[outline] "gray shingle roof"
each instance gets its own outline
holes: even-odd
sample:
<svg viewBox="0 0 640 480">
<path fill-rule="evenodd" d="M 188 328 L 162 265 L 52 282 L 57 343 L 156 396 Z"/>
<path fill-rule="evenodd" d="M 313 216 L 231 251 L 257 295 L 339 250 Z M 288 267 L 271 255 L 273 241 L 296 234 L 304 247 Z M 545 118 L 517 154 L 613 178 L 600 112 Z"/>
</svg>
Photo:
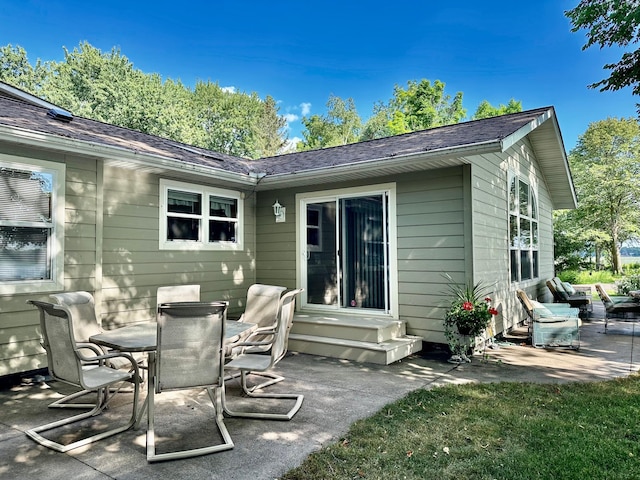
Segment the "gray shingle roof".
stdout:
<svg viewBox="0 0 640 480">
<path fill-rule="evenodd" d="M 490 142 L 499 142 L 528 124 L 553 107 L 548 107 L 507 115 L 446 126 L 380 139 L 324 149 L 286 154 L 254 161 L 199 148 L 132 130 L 76 116 L 70 123 L 61 122 L 47 115 L 48 109 L 4 96 L 0 92 L 0 126 L 4 125 L 52 135 L 91 144 L 128 150 L 133 153 L 153 155 L 177 161 L 245 175 L 255 171 L 269 175 L 283 175 L 377 160 L 398 158 L 423 152 L 432 152 L 484 144 Z"/>
<path fill-rule="evenodd" d="M 401 135 L 341 146 L 277 156 L 263 159 L 254 164 L 254 169 L 259 165 L 266 174 L 283 174 L 368 161 L 375 159 L 387 159 L 426 152 L 478 145 L 490 142 L 500 142 L 551 109 L 552 106 L 518 113 L 444 126 Z"/>
<path fill-rule="evenodd" d="M 48 109 L 23 102 L 0 94 L 0 125 L 14 127 L 107 147 L 114 147 L 128 150 L 134 153 L 140 153 L 164 157 L 175 160 L 243 174 L 249 174 L 251 161 L 221 153 L 195 147 L 159 137 L 116 126 L 80 117 L 74 117 L 72 121 L 67 123 L 55 119 L 48 115 Z"/>
</svg>

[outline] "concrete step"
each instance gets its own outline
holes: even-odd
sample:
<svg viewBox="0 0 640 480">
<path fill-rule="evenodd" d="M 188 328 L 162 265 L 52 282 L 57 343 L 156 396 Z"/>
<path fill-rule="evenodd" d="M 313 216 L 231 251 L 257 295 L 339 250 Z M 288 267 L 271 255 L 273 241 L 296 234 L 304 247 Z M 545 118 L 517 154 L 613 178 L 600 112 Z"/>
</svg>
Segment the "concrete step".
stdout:
<svg viewBox="0 0 640 480">
<path fill-rule="evenodd" d="M 407 335 L 378 343 L 320 336 L 290 333 L 289 337 L 288 350 L 333 358 L 338 358 L 384 365 L 388 365 L 419 351 L 422 349 L 422 341 L 420 337 Z"/>
<path fill-rule="evenodd" d="M 395 338 L 406 336 L 406 324 L 400 320 L 381 317 L 365 316 L 324 315 L 301 313 L 295 313 L 291 334 L 333 338 L 347 340 L 377 343 L 388 341 Z"/>
</svg>

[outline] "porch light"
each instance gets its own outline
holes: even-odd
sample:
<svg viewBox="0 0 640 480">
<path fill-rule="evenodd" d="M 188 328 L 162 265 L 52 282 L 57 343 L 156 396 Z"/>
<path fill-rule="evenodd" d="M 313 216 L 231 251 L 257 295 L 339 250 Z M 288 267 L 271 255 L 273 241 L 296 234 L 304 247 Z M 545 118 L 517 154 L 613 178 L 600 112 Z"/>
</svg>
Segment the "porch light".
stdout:
<svg viewBox="0 0 640 480">
<path fill-rule="evenodd" d="M 286 210 L 284 206 L 283 206 L 276 200 L 272 207 L 273 207 L 275 218 L 276 223 L 281 223 L 286 221 Z"/>
</svg>

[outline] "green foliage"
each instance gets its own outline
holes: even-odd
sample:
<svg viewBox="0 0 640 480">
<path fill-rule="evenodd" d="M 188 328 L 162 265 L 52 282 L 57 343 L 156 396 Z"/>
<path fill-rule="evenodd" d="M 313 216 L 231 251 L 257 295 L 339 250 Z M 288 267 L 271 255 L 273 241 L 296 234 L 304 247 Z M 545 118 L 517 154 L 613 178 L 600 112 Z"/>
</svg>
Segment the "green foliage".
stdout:
<svg viewBox="0 0 640 480">
<path fill-rule="evenodd" d="M 384 407 L 374 415 L 354 423 L 344 437 L 312 454 L 298 467 L 282 475 L 281 480 L 324 479 L 400 479 L 415 480 L 429 478 L 444 480 L 471 479 L 575 479 L 594 478 L 625 479 L 640 478 L 640 451 L 634 422 L 640 388 L 640 378 L 634 376 L 603 382 L 563 384 L 544 384 L 500 382 L 481 384 L 452 385 L 429 389 L 417 389 L 402 399 Z"/>
<path fill-rule="evenodd" d="M 437 80 L 432 84 L 428 79 L 423 79 L 419 82 L 415 81 L 408 81 L 406 90 L 398 85 L 394 86 L 394 95 L 389 104 L 392 113 L 389 125 L 392 134 L 402 134 L 439 126 L 452 124 L 460 122 L 466 116 L 466 111 L 462 105 L 463 92 L 457 92 L 453 98 L 444 92 L 446 83 Z"/>
<path fill-rule="evenodd" d="M 26 51 L 22 47 L 9 44 L 0 48 L 0 81 L 4 82 L 26 91 L 35 93 L 39 92 L 45 71 L 44 67 L 38 58 L 35 66 L 32 66 L 28 60 Z"/>
<path fill-rule="evenodd" d="M 607 252 L 613 269 L 617 274 L 621 269 L 619 254 L 622 243 L 638 235 L 638 224 L 640 220 L 640 133 L 640 126 L 636 119 L 623 119 L 609 118 L 589 125 L 587 131 L 579 137 L 576 147 L 570 152 L 569 161 L 579 202 L 578 209 L 573 213 L 574 237 L 584 240 L 591 238 L 596 245 Z"/>
<path fill-rule="evenodd" d="M 443 274 L 448 283 L 448 289 L 453 298 L 444 318 L 444 333 L 452 352 L 457 355 L 462 355 L 466 354 L 467 345 L 461 343 L 460 334 L 470 337 L 469 341 L 482 334 L 490 324 L 493 315 L 498 313 L 491 305 L 491 298 L 487 297 L 488 289 L 481 281 L 475 284 L 469 282 L 461 286 L 455 282 L 449 274 Z"/>
<path fill-rule="evenodd" d="M 620 279 L 615 282 L 617 288 L 618 294 L 623 295 L 627 295 L 630 291 L 635 290 L 640 290 L 640 275 L 638 274 L 626 276 Z"/>
<path fill-rule="evenodd" d="M 497 107 L 493 107 L 487 100 L 483 100 L 477 108 L 475 113 L 471 119 L 474 120 L 493 117 L 506 114 L 522 112 L 522 102 L 511 99 L 507 105 L 501 104 Z"/>
<path fill-rule="evenodd" d="M 580 283 L 578 279 L 579 278 L 579 274 L 580 272 L 576 270 L 566 270 L 559 272 L 557 276 L 560 278 L 562 282 L 567 282 L 573 284 L 578 284 Z"/>
<path fill-rule="evenodd" d="M 600 283 L 606 284 L 613 283 L 617 277 L 609 270 L 593 271 L 564 270 L 557 273 L 557 276 L 563 281 L 576 285 L 582 285 Z"/>
<path fill-rule="evenodd" d="M 595 45 L 601 48 L 615 46 L 625 48 L 632 44 L 637 44 L 640 39 L 640 7 L 637 1 L 605 0 L 583 0 L 573 9 L 564 13 L 572 22 L 572 31 L 576 32 L 583 29 L 586 31 L 587 42 L 583 45 L 583 50 Z M 633 95 L 640 95 L 640 48 L 633 51 L 625 51 L 617 63 L 605 64 L 604 68 L 611 71 L 610 77 L 590 85 L 590 89 L 600 87 L 601 91 L 611 90 L 615 91 L 628 86 L 633 86 Z"/>
<path fill-rule="evenodd" d="M 337 146 L 353 143 L 358 141 L 362 125 L 361 119 L 357 112 L 354 101 L 350 98 L 345 101 L 339 97 L 331 95 L 327 103 L 328 112 L 326 116 L 316 115 L 309 117 L 303 117 L 302 122 L 306 130 L 302 132 L 304 139 L 298 145 L 298 150 L 307 150 Z"/>
<path fill-rule="evenodd" d="M 199 81 L 193 90 L 186 88 L 181 82 L 168 79 L 164 83 L 158 74 L 147 74 L 135 68 L 132 62 L 115 47 L 105 53 L 85 41 L 71 51 L 64 49 L 65 59 L 60 62 L 51 61 L 41 65 L 39 60 L 34 68 L 29 63 L 24 49 L 10 45 L 0 48 L 0 79 L 41 97 L 70 111 L 76 115 L 246 158 L 259 158 L 278 154 L 286 143 L 285 120 L 279 113 L 275 100 L 268 96 L 263 101 L 254 93 L 250 94 L 228 91 L 213 83 Z"/>
</svg>

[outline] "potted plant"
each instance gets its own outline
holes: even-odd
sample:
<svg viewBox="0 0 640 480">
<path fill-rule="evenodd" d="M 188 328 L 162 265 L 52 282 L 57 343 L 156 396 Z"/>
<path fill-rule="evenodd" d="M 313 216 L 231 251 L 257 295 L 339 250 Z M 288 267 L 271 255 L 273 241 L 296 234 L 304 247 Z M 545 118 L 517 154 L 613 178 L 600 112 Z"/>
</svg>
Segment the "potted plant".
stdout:
<svg viewBox="0 0 640 480">
<path fill-rule="evenodd" d="M 462 286 L 455 283 L 449 274 L 444 276 L 448 279 L 450 292 L 454 297 L 445 315 L 444 323 L 446 339 L 453 354 L 450 361 L 454 363 L 470 362 L 468 355 L 475 343 L 475 338 L 483 333 L 489 325 L 493 316 L 499 313 L 491 304 L 492 300 L 487 294 L 488 288 L 481 282 L 474 284 L 469 282 Z"/>
</svg>

